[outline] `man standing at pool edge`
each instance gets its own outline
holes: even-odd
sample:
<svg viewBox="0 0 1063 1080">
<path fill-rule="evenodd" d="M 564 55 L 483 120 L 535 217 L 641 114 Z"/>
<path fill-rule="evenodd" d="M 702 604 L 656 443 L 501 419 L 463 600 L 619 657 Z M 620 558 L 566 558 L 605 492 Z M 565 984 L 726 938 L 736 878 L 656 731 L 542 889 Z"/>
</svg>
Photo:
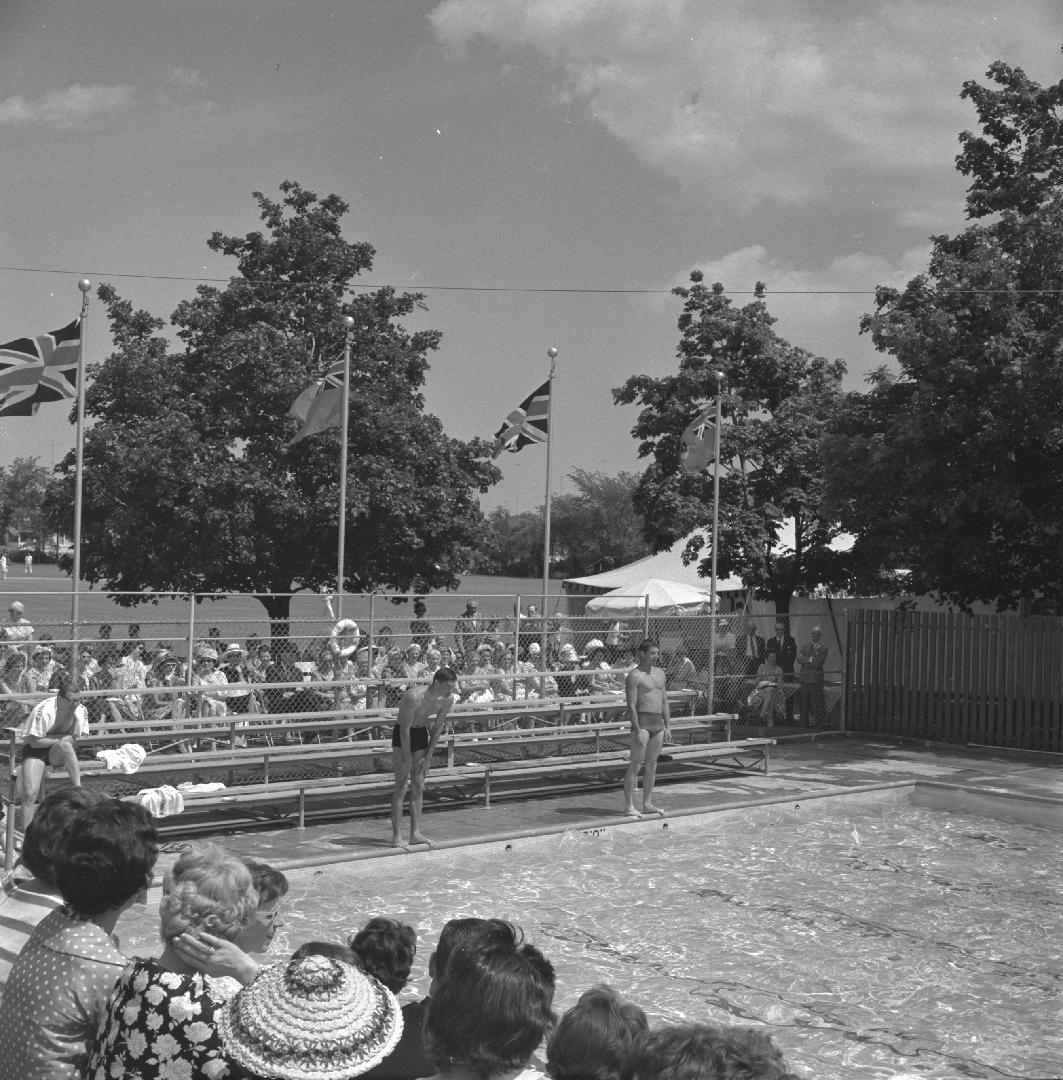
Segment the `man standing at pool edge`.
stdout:
<svg viewBox="0 0 1063 1080">
<path fill-rule="evenodd" d="M 440 667 L 429 686 L 415 685 L 407 689 L 400 702 L 392 737 L 395 784 L 391 806 L 392 847 L 406 847 L 401 838 L 402 813 L 406 790 L 410 788 L 410 844 L 431 844 L 420 832 L 420 824 L 424 786 L 431 759 L 457 690 L 457 675 L 450 667 Z"/>
<path fill-rule="evenodd" d="M 664 671 L 655 665 L 659 654 L 659 648 L 653 641 L 643 640 L 638 649 L 638 664 L 628 675 L 626 681 L 626 696 L 631 729 L 631 754 L 630 763 L 624 780 L 625 814 L 630 817 L 642 817 L 633 805 L 639 768 L 644 766 L 643 785 L 643 813 L 663 816 L 663 812 L 652 803 L 657 761 L 664 740 L 670 737 L 670 716 L 666 690 L 666 676 Z"/>
</svg>

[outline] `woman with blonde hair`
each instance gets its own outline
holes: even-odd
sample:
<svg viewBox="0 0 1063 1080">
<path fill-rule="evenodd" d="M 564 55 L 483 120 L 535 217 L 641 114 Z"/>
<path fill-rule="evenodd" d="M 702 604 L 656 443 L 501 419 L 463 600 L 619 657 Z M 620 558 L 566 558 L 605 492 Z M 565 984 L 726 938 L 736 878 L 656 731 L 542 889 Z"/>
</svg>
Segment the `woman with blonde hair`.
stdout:
<svg viewBox="0 0 1063 1080">
<path fill-rule="evenodd" d="M 90 1045 L 88 1076 L 94 1080 L 116 1080 L 123 1077 L 154 1078 L 184 1075 L 224 1078 L 233 1073 L 221 1047 L 213 1018 L 235 992 L 257 972 L 257 965 L 248 958 L 248 970 L 239 974 L 239 981 L 201 974 L 176 946 L 181 934 L 195 938 L 208 934 L 239 946 L 242 934 L 254 925 L 258 901 L 251 872 L 244 862 L 216 845 L 204 843 L 186 849 L 165 877 L 160 908 L 160 933 L 165 948 L 158 958 L 138 958 L 125 968 L 108 1000 L 103 1018 Z"/>
</svg>

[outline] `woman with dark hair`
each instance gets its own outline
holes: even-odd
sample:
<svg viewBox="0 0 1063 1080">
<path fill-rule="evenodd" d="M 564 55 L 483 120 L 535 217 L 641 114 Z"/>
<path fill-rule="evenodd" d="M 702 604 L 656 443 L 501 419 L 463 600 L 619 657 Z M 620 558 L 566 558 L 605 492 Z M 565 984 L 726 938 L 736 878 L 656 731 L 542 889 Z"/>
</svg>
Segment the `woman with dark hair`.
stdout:
<svg viewBox="0 0 1063 1080">
<path fill-rule="evenodd" d="M 149 885 L 158 850 L 156 830 L 147 811 L 137 804 L 112 799 L 80 810 L 68 829 L 66 843 L 53 854 L 54 876 L 64 904 L 42 919 L 13 964 L 0 1007 L 0 1078 L 72 1078 L 84 1075 L 88 1040 L 96 1028 L 109 993 L 128 960 L 118 949 L 113 933 L 118 918 Z"/>
<path fill-rule="evenodd" d="M 787 1067 L 781 1054 L 768 1035 L 754 1029 L 714 1026 L 707 1024 L 683 1024 L 659 1029 L 653 1032 L 627 1062 L 622 1073 L 622 1080 L 800 1080 Z"/>
<path fill-rule="evenodd" d="M 623 1002 L 617 993 L 608 986 L 602 985 L 584 992 L 573 1007 L 565 1014 L 549 1040 L 546 1054 L 548 1075 L 554 1080 L 618 1080 L 625 1062 L 645 1039 L 648 1033 L 648 1023 L 645 1013 L 638 1006 Z"/>
<path fill-rule="evenodd" d="M 395 994 L 400 993 L 407 985 L 416 951 L 416 930 L 396 919 L 384 917 L 377 917 L 370 920 L 363 929 L 349 939 L 348 946 L 359 962 L 363 970 L 374 977 Z"/>
<path fill-rule="evenodd" d="M 452 953 L 435 985 L 424 1020 L 424 1043 L 428 1054 L 437 1067 L 440 1080 L 492 1080 L 524 1069 L 556 1020 L 551 1009 L 555 983 L 553 967 L 533 945 L 496 943 Z"/>
<path fill-rule="evenodd" d="M 105 797 L 102 793 L 81 787 L 65 787 L 51 793 L 43 799 L 25 835 L 19 862 L 3 886 L 3 893 L 0 897 L 0 994 L 6 983 L 13 961 L 43 918 L 63 903 L 55 879 L 55 859 L 66 842 L 70 828 L 80 812 L 102 801 Z"/>
<path fill-rule="evenodd" d="M 0 692 L 3 696 L 3 702 L 0 708 L 0 719 L 7 726 L 17 726 L 23 723 L 35 703 L 34 699 L 28 696 L 27 673 L 28 659 L 23 651 L 10 652 L 4 659 L 0 676 Z"/>
</svg>

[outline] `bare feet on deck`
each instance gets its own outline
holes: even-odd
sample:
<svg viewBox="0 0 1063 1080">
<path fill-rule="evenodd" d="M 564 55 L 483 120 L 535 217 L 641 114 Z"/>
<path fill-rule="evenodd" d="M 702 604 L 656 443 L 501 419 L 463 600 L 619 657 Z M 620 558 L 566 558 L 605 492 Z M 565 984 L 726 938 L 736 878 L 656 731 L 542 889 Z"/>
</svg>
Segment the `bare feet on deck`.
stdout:
<svg viewBox="0 0 1063 1080">
<path fill-rule="evenodd" d="M 624 812 L 625 816 L 635 819 L 641 819 L 642 816 L 634 806 L 627 806 Z"/>
<path fill-rule="evenodd" d="M 665 816 L 665 812 L 658 807 L 650 803 L 645 803 L 643 809 L 643 815 L 655 815 L 663 818 Z"/>
<path fill-rule="evenodd" d="M 412 833 L 410 839 L 410 845 L 423 845 L 432 848 L 432 842 L 420 833 Z"/>
<path fill-rule="evenodd" d="M 401 836 L 393 835 L 391 842 L 391 846 L 395 848 L 401 848 L 408 851 L 409 846 Z"/>
</svg>

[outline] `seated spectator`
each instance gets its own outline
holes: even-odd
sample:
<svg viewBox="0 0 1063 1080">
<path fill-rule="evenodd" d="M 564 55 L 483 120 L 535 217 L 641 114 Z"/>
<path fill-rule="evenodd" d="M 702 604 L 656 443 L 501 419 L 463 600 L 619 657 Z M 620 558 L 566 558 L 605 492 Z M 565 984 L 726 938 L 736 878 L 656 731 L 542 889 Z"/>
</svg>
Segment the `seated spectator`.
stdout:
<svg viewBox="0 0 1063 1080">
<path fill-rule="evenodd" d="M 554 991 L 554 970 L 538 949 L 519 940 L 515 946 L 501 941 L 454 951 L 435 980 L 424 1023 L 424 1042 L 428 1055 L 435 1062 L 439 1076 L 445 1080 L 492 1080 L 525 1068 L 556 1019 L 551 1009 Z"/>
<path fill-rule="evenodd" d="M 81 1077 L 86 1067 L 86 1046 L 103 1014 L 105 1003 L 127 960 L 118 949 L 112 932 L 119 917 L 147 888 L 157 856 L 157 834 L 148 811 L 136 804 L 111 799 L 79 809 L 66 834 L 66 842 L 52 852 L 54 878 L 65 905 L 47 914 L 32 933 L 12 967 L 0 1008 L 0 1076 L 6 1078 Z"/>
<path fill-rule="evenodd" d="M 6 726 L 19 726 L 25 721 L 36 702 L 29 694 L 27 679 L 27 669 L 29 662 L 24 652 L 15 651 L 5 654 L 0 672 L 0 691 L 4 696 L 0 717 Z"/>
<path fill-rule="evenodd" d="M 166 720 L 186 718 L 187 704 L 185 696 L 177 691 L 184 685 L 180 670 L 180 661 L 169 649 L 159 649 L 153 654 L 151 666 L 145 680 L 146 686 L 150 692 L 144 695 L 143 710 L 145 718 L 158 723 Z"/>
<path fill-rule="evenodd" d="M 248 653 L 236 642 L 230 644 L 220 658 L 221 663 L 219 669 L 229 684 L 250 684 L 255 680 L 247 665 Z M 225 702 L 229 713 L 243 715 L 260 711 L 253 689 L 226 692 Z"/>
<path fill-rule="evenodd" d="M 685 1024 L 662 1028 L 653 1032 L 628 1060 L 622 1072 L 622 1080 L 799 1080 L 796 1074 L 789 1071 L 769 1036 L 757 1030 L 732 1027 L 718 1027 L 707 1024 Z"/>
<path fill-rule="evenodd" d="M 77 703 L 77 684 L 64 672 L 58 672 L 53 680 L 55 695 L 37 703 L 19 729 L 21 776 L 22 821 L 24 831 L 33 820 L 37 799 L 42 788 L 46 766 L 65 769 L 74 787 L 80 786 L 80 768 L 77 756 L 77 739 L 88 734 L 88 717 L 84 706 Z"/>
<path fill-rule="evenodd" d="M 33 649 L 30 660 L 30 664 L 25 673 L 25 682 L 26 690 L 30 693 L 37 693 L 47 691 L 51 677 L 56 668 L 51 646 L 42 642 Z"/>
<path fill-rule="evenodd" d="M 674 648 L 664 664 L 666 676 L 666 689 L 671 690 L 681 690 L 693 687 L 697 677 L 696 667 L 683 646 L 679 645 Z"/>
<path fill-rule="evenodd" d="M 248 953 L 265 953 L 269 948 L 277 931 L 281 900 L 289 893 L 290 885 L 284 873 L 263 862 L 246 857 L 242 860 L 252 875 L 252 881 L 258 900 L 254 919 L 240 936 L 239 946 Z"/>
<path fill-rule="evenodd" d="M 572 643 L 566 643 L 561 646 L 557 661 L 558 670 L 565 672 L 576 671 L 579 667 L 580 660 Z M 586 688 L 581 685 L 582 681 L 566 674 L 559 674 L 556 678 L 559 696 L 570 697 L 586 693 Z"/>
<path fill-rule="evenodd" d="M 6 982 L 12 964 L 34 929 L 48 913 L 61 905 L 62 901 L 55 879 L 55 860 L 59 851 L 65 844 L 69 830 L 79 812 L 102 801 L 104 796 L 96 791 L 80 787 L 65 787 L 51 793 L 44 798 L 25 834 L 19 862 L 5 882 L 0 900 L 0 994 Z"/>
<path fill-rule="evenodd" d="M 125 968 L 107 999 L 105 1015 L 90 1043 L 88 1077 L 96 1079 L 184 1076 L 225 1077 L 231 1074 L 215 1026 L 215 1014 L 245 980 L 250 980 L 259 968 L 251 961 L 234 981 L 200 973 L 179 949 L 177 939 L 182 935 L 200 936 L 206 932 L 241 947 L 241 935 L 254 923 L 258 902 L 251 872 L 244 863 L 216 845 L 205 843 L 187 848 L 166 875 L 160 907 L 160 932 L 164 948 L 159 958 L 138 958 Z M 150 1045 L 145 1033 L 152 1033 Z"/>
<path fill-rule="evenodd" d="M 281 1080 L 344 1080 L 362 1075 L 388 1055 L 399 1039 L 403 1023 L 396 998 L 385 987 L 346 961 L 322 953 L 318 942 L 313 950 L 264 969 L 218 1013 L 217 1030 L 227 1058 L 248 1075 Z"/>
<path fill-rule="evenodd" d="M 624 1003 L 616 992 L 604 984 L 584 992 L 573 1007 L 564 1015 L 549 1040 L 546 1053 L 548 1075 L 554 1080 L 618 1080 L 625 1062 L 641 1044 L 649 1033 L 646 1014 L 638 1006 Z"/>
<path fill-rule="evenodd" d="M 195 716 L 213 718 L 227 715 L 227 692 L 222 688 L 228 686 L 228 679 L 220 669 L 218 652 L 212 645 L 200 644 L 195 646 L 192 656 L 191 686 L 203 688 L 197 693 L 192 693 L 190 701 L 190 713 Z"/>
<path fill-rule="evenodd" d="M 396 995 L 407 985 L 416 951 L 416 932 L 412 927 L 396 919 L 377 917 L 370 920 L 363 929 L 349 939 L 348 945 L 364 971 L 376 978 Z"/>
<path fill-rule="evenodd" d="M 146 685 L 147 666 L 142 663 L 139 657 L 143 649 L 142 643 L 134 640 L 126 642 L 121 646 L 119 660 L 109 669 L 110 688 L 125 692 L 105 699 L 112 721 L 119 725 L 143 719 L 141 695 L 134 691 L 143 690 Z"/>
<path fill-rule="evenodd" d="M 624 692 L 624 676 L 609 671 L 608 651 L 604 643 L 599 639 L 592 639 L 586 646 L 586 660 L 583 666 L 589 673 L 587 688 L 591 694 L 618 694 Z"/>
</svg>

